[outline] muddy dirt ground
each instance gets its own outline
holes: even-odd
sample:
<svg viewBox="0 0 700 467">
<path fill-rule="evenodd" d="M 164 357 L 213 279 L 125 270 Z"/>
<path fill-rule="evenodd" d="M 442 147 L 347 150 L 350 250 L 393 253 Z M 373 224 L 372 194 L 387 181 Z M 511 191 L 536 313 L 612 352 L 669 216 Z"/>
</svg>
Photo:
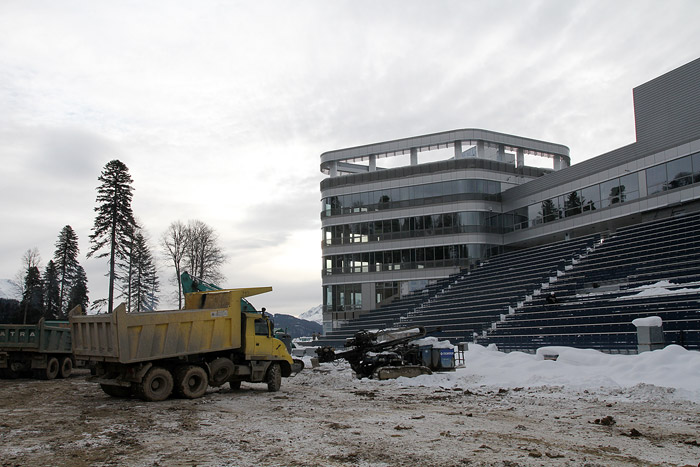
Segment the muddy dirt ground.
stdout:
<svg viewBox="0 0 700 467">
<path fill-rule="evenodd" d="M 284 380 L 280 392 L 268 393 L 265 385 L 243 384 L 240 391 L 212 387 L 204 398 L 193 400 L 171 399 L 158 403 L 108 397 L 96 384 L 86 381 L 87 372 L 75 374 L 66 380 L 41 381 L 26 379 L 0 381 L 0 463 L 1 467 L 32 466 L 379 466 L 697 466 L 700 461 L 700 407 L 693 402 L 679 401 L 657 387 L 638 387 L 627 390 L 574 392 L 558 386 L 528 388 L 406 386 L 399 382 L 357 381 L 348 368 L 327 364 Z"/>
</svg>

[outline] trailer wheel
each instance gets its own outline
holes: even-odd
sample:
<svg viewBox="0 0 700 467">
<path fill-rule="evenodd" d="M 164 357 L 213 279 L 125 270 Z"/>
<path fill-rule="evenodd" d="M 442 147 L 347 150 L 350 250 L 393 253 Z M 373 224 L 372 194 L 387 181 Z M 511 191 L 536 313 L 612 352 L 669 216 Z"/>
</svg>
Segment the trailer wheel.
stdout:
<svg viewBox="0 0 700 467">
<path fill-rule="evenodd" d="M 58 359 L 54 357 L 50 357 L 47 363 L 47 367 L 41 372 L 41 378 L 47 380 L 52 380 L 56 378 L 59 373 L 60 367 Z"/>
<path fill-rule="evenodd" d="M 273 363 L 269 368 L 266 380 L 269 392 L 275 392 L 279 390 L 281 386 L 281 378 L 282 380 L 281 369 L 278 363 Z"/>
<path fill-rule="evenodd" d="M 167 399 L 170 395 L 173 389 L 173 378 L 170 372 L 165 368 L 153 366 L 146 374 L 140 384 L 136 385 L 135 392 L 140 398 L 146 401 L 161 401 Z"/>
<path fill-rule="evenodd" d="M 208 383 L 213 387 L 219 387 L 229 380 L 229 378 L 233 375 L 234 367 L 234 363 L 228 358 L 222 357 L 216 359 L 209 363 L 209 365 L 211 376 Z"/>
<path fill-rule="evenodd" d="M 129 398 L 131 395 L 131 389 L 127 387 L 117 386 L 112 385 L 100 384 L 101 389 L 108 395 L 112 397 L 121 398 Z"/>
<path fill-rule="evenodd" d="M 179 396 L 191 399 L 202 397 L 205 393 L 209 383 L 206 371 L 202 367 L 193 365 L 179 366 L 175 371 L 175 391 Z"/>
<path fill-rule="evenodd" d="M 71 375 L 73 367 L 72 359 L 69 357 L 64 357 L 64 358 L 61 363 L 60 370 L 60 377 L 63 378 L 67 378 Z"/>
</svg>

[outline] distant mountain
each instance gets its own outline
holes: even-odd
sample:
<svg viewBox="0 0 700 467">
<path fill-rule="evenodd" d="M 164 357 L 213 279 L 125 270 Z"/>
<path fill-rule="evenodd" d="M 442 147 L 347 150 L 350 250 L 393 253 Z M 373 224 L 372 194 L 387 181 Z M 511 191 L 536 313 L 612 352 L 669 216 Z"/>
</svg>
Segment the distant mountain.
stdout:
<svg viewBox="0 0 700 467">
<path fill-rule="evenodd" d="M 273 318 L 275 329 L 280 328 L 285 330 L 292 338 L 303 337 L 310 337 L 314 333 L 322 333 L 322 326 L 315 322 L 284 314 L 275 314 Z"/>
<path fill-rule="evenodd" d="M 317 323 L 323 325 L 323 318 L 322 313 L 323 305 L 319 305 L 303 313 L 299 317 L 299 318 Z"/>
<path fill-rule="evenodd" d="M 0 279 L 0 298 L 20 300 L 21 297 L 19 295 L 16 286 L 14 282 L 8 279 Z"/>
</svg>

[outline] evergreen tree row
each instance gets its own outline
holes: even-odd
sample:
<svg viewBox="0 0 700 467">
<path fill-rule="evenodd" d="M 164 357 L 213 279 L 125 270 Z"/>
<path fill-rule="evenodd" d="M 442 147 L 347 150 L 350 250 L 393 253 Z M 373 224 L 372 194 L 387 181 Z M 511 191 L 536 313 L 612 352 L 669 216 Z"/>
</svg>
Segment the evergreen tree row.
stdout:
<svg viewBox="0 0 700 467">
<path fill-rule="evenodd" d="M 133 180 L 126 165 L 117 159 L 107 162 L 98 178 L 96 215 L 89 240 L 91 245 L 86 257 L 108 258 L 108 297 L 92 301 L 92 309 L 100 311 L 104 305 L 109 313 L 113 312 L 115 299 L 122 299 L 130 312 L 152 311 L 159 305 L 160 286 L 155 258 L 150 249 L 147 234 L 136 219 L 131 208 L 133 193 Z M 59 234 L 53 257 L 46 266 L 42 275 L 40 271 L 40 256 L 37 249 L 27 250 L 23 258 L 23 268 L 18 278 L 22 298 L 17 307 L 5 300 L 0 308 L 0 321 L 33 323 L 41 319 L 67 319 L 68 312 L 79 304 L 86 310 L 89 304 L 87 275 L 78 260 L 79 253 L 78 238 L 71 226 L 67 224 Z M 175 270 L 173 281 L 177 286 L 178 308 L 182 306 L 180 275 L 185 270 L 202 279 L 215 283 L 224 280 L 220 269 L 226 258 L 213 228 L 198 220 L 189 220 L 186 225 L 180 221 L 173 222 L 161 237 L 160 242 L 165 257 L 169 259 Z"/>
</svg>

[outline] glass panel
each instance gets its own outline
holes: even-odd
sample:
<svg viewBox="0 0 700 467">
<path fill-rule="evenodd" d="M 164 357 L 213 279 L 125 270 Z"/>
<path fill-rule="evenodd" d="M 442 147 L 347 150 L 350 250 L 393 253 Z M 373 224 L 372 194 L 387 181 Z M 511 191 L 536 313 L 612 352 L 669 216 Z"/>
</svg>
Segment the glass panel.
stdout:
<svg viewBox="0 0 700 467">
<path fill-rule="evenodd" d="M 556 206 L 556 198 L 554 199 L 550 199 L 544 200 L 541 204 L 540 210 L 539 214 L 545 223 L 553 221 L 557 219 L 558 210 L 558 206 Z"/>
<path fill-rule="evenodd" d="M 691 157 L 687 156 L 667 163 L 667 171 L 669 182 L 669 189 L 676 188 L 692 184 L 692 168 Z"/>
<path fill-rule="evenodd" d="M 588 211 L 598 209 L 600 200 L 600 194 L 598 185 L 593 185 L 595 186 L 587 187 L 581 190 L 581 200 L 583 208 L 582 207 L 583 211 Z"/>
<path fill-rule="evenodd" d="M 666 164 L 663 164 L 647 169 L 646 172 L 647 190 L 648 194 L 651 194 L 663 191 L 667 189 Z"/>
<path fill-rule="evenodd" d="M 630 201 L 639 198 L 639 180 L 638 173 L 636 172 L 624 176 L 620 178 L 620 202 Z"/>
<path fill-rule="evenodd" d="M 693 177 L 694 184 L 695 183 L 700 182 L 700 152 L 692 155 Z"/>
<path fill-rule="evenodd" d="M 581 192 L 577 190 L 572 192 L 568 195 L 564 197 L 564 201 L 565 217 L 573 216 L 582 213 Z"/>
<path fill-rule="evenodd" d="M 531 227 L 542 223 L 543 221 L 542 215 L 540 211 L 540 205 L 538 204 L 528 206 L 528 217 Z"/>
<path fill-rule="evenodd" d="M 600 184 L 601 206 L 603 208 L 607 207 L 613 204 L 619 203 L 619 179 L 615 179 L 604 182 Z"/>
</svg>

